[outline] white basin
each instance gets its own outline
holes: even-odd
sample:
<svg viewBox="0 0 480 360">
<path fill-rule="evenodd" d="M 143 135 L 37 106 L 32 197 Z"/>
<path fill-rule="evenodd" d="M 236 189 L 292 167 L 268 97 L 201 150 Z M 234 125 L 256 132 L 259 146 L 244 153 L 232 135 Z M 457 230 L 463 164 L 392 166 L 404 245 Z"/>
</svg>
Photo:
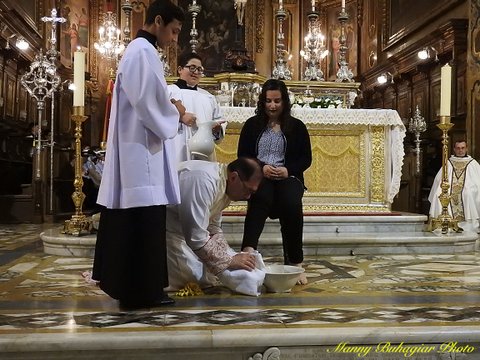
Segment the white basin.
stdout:
<svg viewBox="0 0 480 360">
<path fill-rule="evenodd" d="M 288 265 L 270 265 L 265 267 L 265 271 L 266 273 L 265 277 L 264 284 L 268 291 L 276 293 L 290 292 L 293 287 L 297 282 L 300 276 L 305 270 L 300 267 Z"/>
</svg>

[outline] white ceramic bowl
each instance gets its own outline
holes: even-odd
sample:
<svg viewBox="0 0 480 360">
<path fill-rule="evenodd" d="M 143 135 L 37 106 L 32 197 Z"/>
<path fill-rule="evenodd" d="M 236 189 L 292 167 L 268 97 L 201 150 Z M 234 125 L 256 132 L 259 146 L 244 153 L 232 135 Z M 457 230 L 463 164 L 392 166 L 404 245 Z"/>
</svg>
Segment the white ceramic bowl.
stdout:
<svg viewBox="0 0 480 360">
<path fill-rule="evenodd" d="M 288 265 L 270 265 L 265 268 L 266 273 L 264 283 L 265 286 L 269 292 L 281 293 L 284 292 L 290 292 L 292 288 L 297 282 L 300 276 L 305 270 L 300 267 Z"/>
</svg>

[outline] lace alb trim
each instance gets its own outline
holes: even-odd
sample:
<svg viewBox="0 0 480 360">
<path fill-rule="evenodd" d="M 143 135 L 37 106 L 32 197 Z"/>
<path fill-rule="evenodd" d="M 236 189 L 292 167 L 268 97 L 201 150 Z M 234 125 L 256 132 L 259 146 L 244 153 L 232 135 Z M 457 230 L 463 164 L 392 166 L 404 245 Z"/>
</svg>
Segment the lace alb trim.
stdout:
<svg viewBox="0 0 480 360">
<path fill-rule="evenodd" d="M 218 233 L 210 237 L 209 239 L 203 247 L 199 249 L 194 251 L 195 253 L 205 265 L 210 272 L 216 275 L 228 268 L 231 262 L 232 257 L 229 253 L 230 248 L 222 233 Z"/>
<path fill-rule="evenodd" d="M 382 125 L 397 126 L 401 128 L 405 131 L 405 127 L 401 119 L 396 110 L 386 109 L 336 109 L 314 108 L 293 108 L 291 114 L 295 117 L 301 120 L 306 124 L 352 125 L 368 125 L 377 126 Z M 255 108 L 251 107 L 221 107 L 225 119 L 229 123 L 243 123 L 249 118 L 255 115 Z"/>
</svg>

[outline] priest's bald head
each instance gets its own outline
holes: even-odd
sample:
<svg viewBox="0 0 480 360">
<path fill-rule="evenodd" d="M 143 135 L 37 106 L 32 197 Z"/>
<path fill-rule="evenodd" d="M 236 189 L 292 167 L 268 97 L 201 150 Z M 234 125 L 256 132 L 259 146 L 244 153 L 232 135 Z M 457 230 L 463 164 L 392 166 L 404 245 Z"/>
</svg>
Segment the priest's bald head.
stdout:
<svg viewBox="0 0 480 360">
<path fill-rule="evenodd" d="M 226 193 L 229 198 L 233 201 L 248 200 L 252 194 L 256 192 L 263 178 L 263 174 L 261 166 L 258 160 L 244 157 L 240 157 L 229 164 L 227 168 L 228 175 L 227 176 L 227 184 Z"/>
</svg>

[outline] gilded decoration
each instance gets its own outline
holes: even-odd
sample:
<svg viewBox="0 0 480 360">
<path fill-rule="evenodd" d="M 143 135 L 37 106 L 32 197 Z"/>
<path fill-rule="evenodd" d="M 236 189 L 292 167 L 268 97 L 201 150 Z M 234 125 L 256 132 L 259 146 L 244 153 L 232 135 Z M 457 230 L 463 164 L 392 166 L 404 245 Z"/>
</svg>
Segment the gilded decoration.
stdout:
<svg viewBox="0 0 480 360">
<path fill-rule="evenodd" d="M 305 174 L 305 181 L 308 191 L 304 196 L 327 197 L 333 197 L 362 198 L 366 197 L 365 184 L 365 128 L 356 130 L 350 130 L 346 127 L 341 127 L 337 129 L 327 130 L 309 130 L 311 140 L 313 160 L 310 168 Z"/>
<path fill-rule="evenodd" d="M 237 150 L 239 137 L 241 128 L 227 127 L 226 134 L 224 138 L 221 143 L 215 146 L 215 150 L 217 161 L 224 163 L 229 163 L 236 159 Z"/>
<path fill-rule="evenodd" d="M 328 109 L 294 108 L 291 115 L 303 120 L 309 131 L 312 147 L 312 165 L 305 173 L 305 184 L 308 189 L 303 197 L 304 211 L 319 212 L 388 212 L 392 202 L 399 189 L 404 152 L 403 147 L 403 140 L 405 136 L 405 128 L 397 112 L 393 110 L 353 109 Z M 216 147 L 217 160 L 227 163 L 235 159 L 239 136 L 244 122 L 254 114 L 255 108 L 221 106 L 223 114 L 228 123 L 225 139 Z M 245 211 L 245 203 L 236 203 L 229 207 L 228 211 Z"/>
<path fill-rule="evenodd" d="M 372 146 L 371 176 L 371 200 L 375 202 L 384 202 L 385 177 L 385 162 L 384 158 L 385 154 L 385 131 L 384 127 L 378 126 L 371 126 L 372 140 L 371 139 Z"/>
<path fill-rule="evenodd" d="M 359 198 L 363 200 L 366 196 L 366 168 L 365 133 L 366 127 L 356 130 L 341 128 L 330 130 L 309 130 L 312 148 L 312 165 L 305 173 L 305 184 L 308 190 L 305 194 L 306 197 L 334 197 Z M 241 129 L 233 124 L 227 128 L 227 135 L 221 143 L 216 146 L 216 156 L 218 161 L 225 163 L 232 161 L 236 158 L 236 150 Z"/>
<path fill-rule="evenodd" d="M 256 23 L 255 44 L 256 52 L 258 53 L 262 53 L 264 49 L 264 39 L 265 19 L 265 15 L 264 17 L 265 9 L 265 5 L 264 1 L 256 1 L 256 7 L 255 11 L 256 15 Z"/>
<path fill-rule="evenodd" d="M 310 212 L 314 213 L 317 212 L 348 212 L 356 213 L 363 212 L 390 212 L 389 206 L 385 205 L 376 206 L 369 204 L 333 204 L 313 205 L 309 205 L 303 204 L 303 211 L 308 214 Z"/>
</svg>

